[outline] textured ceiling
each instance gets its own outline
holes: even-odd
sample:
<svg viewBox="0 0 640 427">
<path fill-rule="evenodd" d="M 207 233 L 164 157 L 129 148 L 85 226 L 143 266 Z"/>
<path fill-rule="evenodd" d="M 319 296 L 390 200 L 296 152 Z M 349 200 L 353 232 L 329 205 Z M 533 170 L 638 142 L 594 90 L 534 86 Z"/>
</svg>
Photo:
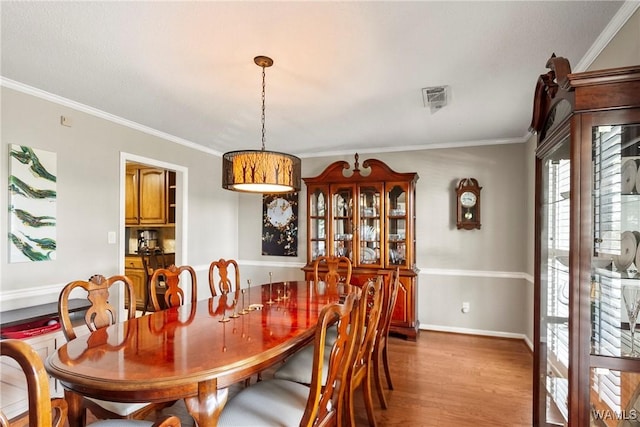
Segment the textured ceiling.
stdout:
<svg viewBox="0 0 640 427">
<path fill-rule="evenodd" d="M 266 70 L 266 149 L 291 152 L 304 157 L 313 155 L 498 143 L 523 142 L 530 124 L 534 86 L 552 52 L 568 58 L 575 71 L 598 52 L 598 41 L 612 35 L 610 21 L 620 22 L 622 1 L 592 1 L 402 2 L 398 1 L 200 2 L 1 2 L 1 75 L 6 86 L 45 92 L 149 129 L 176 141 L 199 144 L 216 153 L 239 149 L 260 149 L 261 69 L 252 62 L 255 55 L 272 56 L 275 65 Z M 434 113 L 423 105 L 421 88 L 440 85 L 450 86 L 448 106 Z"/>
</svg>

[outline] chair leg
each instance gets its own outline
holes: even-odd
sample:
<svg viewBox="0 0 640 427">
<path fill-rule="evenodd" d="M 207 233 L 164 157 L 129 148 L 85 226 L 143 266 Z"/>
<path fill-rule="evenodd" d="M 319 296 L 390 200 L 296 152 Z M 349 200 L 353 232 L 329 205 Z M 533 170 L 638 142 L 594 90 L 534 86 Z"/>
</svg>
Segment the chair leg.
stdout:
<svg viewBox="0 0 640 427">
<path fill-rule="evenodd" d="M 380 361 L 381 355 L 377 346 L 372 357 L 373 363 L 373 369 L 374 381 L 376 388 L 377 393 L 380 404 L 383 409 L 387 409 L 388 405 L 386 399 L 382 385 L 380 374 Z"/>
<path fill-rule="evenodd" d="M 345 411 L 348 412 L 347 417 L 349 421 L 348 426 L 352 427 L 356 426 L 355 416 L 354 399 L 353 400 L 355 389 L 356 387 L 352 384 L 353 378 L 348 384 L 348 388 L 345 393 Z"/>
<path fill-rule="evenodd" d="M 369 426 L 373 427 L 377 426 L 374 413 L 372 396 L 371 391 L 371 377 L 368 371 L 364 377 L 362 383 L 362 387 L 364 402 L 369 422 Z"/>
<path fill-rule="evenodd" d="M 387 347 L 387 342 L 385 341 L 382 352 L 384 368 L 388 386 L 389 390 L 393 390 L 394 388 L 392 383 L 389 365 Z"/>
<path fill-rule="evenodd" d="M 149 283 L 149 281 L 147 281 L 147 283 L 145 287 L 144 303 L 143 316 L 147 314 L 148 308 L 149 298 L 151 289 Z"/>
</svg>

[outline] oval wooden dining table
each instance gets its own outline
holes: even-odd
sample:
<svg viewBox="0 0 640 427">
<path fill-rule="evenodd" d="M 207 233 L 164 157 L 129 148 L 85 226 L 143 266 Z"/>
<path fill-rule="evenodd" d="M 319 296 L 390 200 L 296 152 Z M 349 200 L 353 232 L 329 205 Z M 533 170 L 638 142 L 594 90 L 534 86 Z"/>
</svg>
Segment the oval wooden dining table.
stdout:
<svg viewBox="0 0 640 427">
<path fill-rule="evenodd" d="M 50 375 L 58 379 L 64 388 L 69 407 L 69 427 L 81 426 L 83 417 L 82 396 L 112 401 L 127 402 L 165 402 L 183 399 L 191 415 L 201 427 L 215 426 L 227 398 L 227 387 L 243 380 L 286 358 L 313 339 L 317 318 L 324 305 L 342 300 L 348 292 L 357 292 L 357 287 L 347 286 L 331 289 L 306 281 L 294 281 L 269 284 L 248 288 L 238 295 L 232 293 L 153 313 L 104 328 L 73 340 L 62 346 L 46 360 L 46 367 Z M 263 309 L 256 309 L 242 315 L 243 310 L 261 304 Z"/>
</svg>

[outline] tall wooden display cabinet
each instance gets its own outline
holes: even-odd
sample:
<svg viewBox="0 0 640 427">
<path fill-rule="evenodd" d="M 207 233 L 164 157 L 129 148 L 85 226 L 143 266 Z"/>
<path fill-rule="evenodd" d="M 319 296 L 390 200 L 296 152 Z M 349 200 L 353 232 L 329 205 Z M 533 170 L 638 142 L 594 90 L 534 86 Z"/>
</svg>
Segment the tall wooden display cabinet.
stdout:
<svg viewBox="0 0 640 427">
<path fill-rule="evenodd" d="M 572 74 L 567 59 L 552 56 L 547 65 L 550 71 L 540 76 L 536 87 L 532 128 L 538 135 L 536 158 L 535 286 L 533 424 L 537 426 L 625 426 L 640 423 L 640 341 L 635 326 L 640 308 L 640 117 L 640 66 Z"/>
<path fill-rule="evenodd" d="M 353 263 L 352 284 L 362 284 L 379 270 L 394 270 L 399 267 L 401 285 L 393 315 L 390 330 L 411 340 L 416 340 L 419 325 L 416 308 L 417 294 L 417 271 L 415 263 L 415 187 L 418 177 L 417 173 L 397 173 L 381 161 L 374 159 L 364 160 L 361 171 L 356 153 L 353 170 L 347 161 L 338 161 L 331 164 L 318 176 L 311 178 L 303 178 L 307 191 L 307 265 L 303 268 L 307 280 L 313 279 L 313 262 L 318 256 L 327 255 L 347 256 Z"/>
</svg>

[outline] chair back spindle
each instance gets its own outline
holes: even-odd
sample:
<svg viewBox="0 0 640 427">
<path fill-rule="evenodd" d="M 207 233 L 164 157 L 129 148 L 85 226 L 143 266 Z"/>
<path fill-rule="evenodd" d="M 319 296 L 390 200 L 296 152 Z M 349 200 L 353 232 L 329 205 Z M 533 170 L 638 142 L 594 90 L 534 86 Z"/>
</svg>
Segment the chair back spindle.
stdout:
<svg viewBox="0 0 640 427">
<path fill-rule="evenodd" d="M 182 305 L 187 303 L 182 283 L 181 276 L 182 272 L 187 272 L 191 282 L 190 291 L 191 296 L 190 303 L 197 303 L 197 280 L 195 271 L 191 266 L 185 265 L 178 267 L 173 265 L 168 268 L 160 268 L 154 271 L 150 282 L 152 302 L 153 306 L 156 311 L 171 307 Z M 161 277 L 164 281 L 164 287 L 161 283 Z M 160 295 L 162 295 L 162 304 L 161 302 Z"/>
<path fill-rule="evenodd" d="M 150 309 L 151 287 L 150 285 L 152 276 L 154 271 L 160 268 L 169 268 L 163 249 L 159 248 L 154 249 L 147 249 L 140 252 L 145 278 L 145 289 L 143 297 L 144 315 Z"/>
<path fill-rule="evenodd" d="M 235 260 L 226 260 L 222 258 L 211 263 L 209 269 L 209 285 L 212 296 L 216 296 L 219 294 L 226 294 L 230 292 L 235 292 L 239 295 L 240 287 L 240 276 L 238 264 Z"/>
<path fill-rule="evenodd" d="M 314 282 L 324 281 L 329 286 L 335 285 L 341 282 L 350 285 L 352 272 L 352 264 L 350 259 L 344 256 L 320 256 L 315 259 L 313 266 L 314 268 Z"/>
<path fill-rule="evenodd" d="M 92 331 L 114 324 L 119 321 L 118 316 L 118 312 L 109 301 L 110 291 L 115 284 L 122 283 L 126 298 L 129 302 L 127 309 L 127 319 L 135 318 L 136 298 L 132 282 L 128 277 L 120 275 L 112 276 L 108 278 L 102 275 L 97 274 L 92 276 L 88 281 L 76 281 L 68 283 L 62 290 L 58 300 L 58 311 L 62 327 L 63 333 L 67 341 L 74 340 L 76 336 L 71 319 L 69 308 L 69 301 L 70 295 L 74 290 L 83 289 L 86 293 L 86 298 L 92 304 L 87 310 L 84 317 L 86 326 Z"/>
</svg>

